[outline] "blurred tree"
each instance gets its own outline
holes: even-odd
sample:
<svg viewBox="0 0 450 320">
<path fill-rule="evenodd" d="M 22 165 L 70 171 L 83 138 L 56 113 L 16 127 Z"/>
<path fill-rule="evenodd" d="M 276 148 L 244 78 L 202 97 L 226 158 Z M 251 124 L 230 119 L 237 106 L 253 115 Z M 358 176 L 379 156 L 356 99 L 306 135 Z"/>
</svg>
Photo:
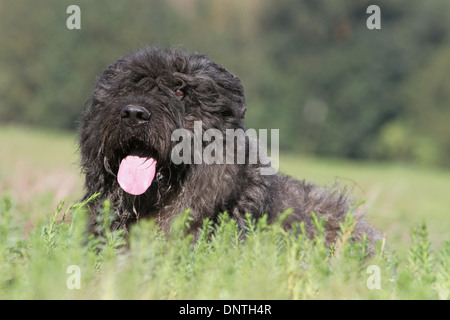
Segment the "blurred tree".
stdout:
<svg viewBox="0 0 450 320">
<path fill-rule="evenodd" d="M 393 22 L 398 22 L 398 17 L 392 17 L 383 22 L 383 30 L 369 31 L 366 26 L 366 4 L 361 2 L 331 3 L 323 0 L 293 2 L 284 0 L 267 8 L 262 20 L 262 32 L 267 40 L 267 50 L 275 62 L 278 74 L 284 88 L 291 87 L 286 83 L 296 83 L 298 87 L 293 92 L 306 94 L 302 98 L 291 96 L 288 103 L 282 106 L 289 109 L 287 119 L 289 135 L 283 138 L 289 141 L 289 146 L 309 150 L 326 155 L 353 157 L 369 157 L 373 155 L 372 146 L 377 139 L 380 126 L 398 115 L 401 110 L 395 91 L 408 71 L 408 58 L 402 55 L 403 46 L 397 40 Z M 327 110 L 327 116 L 313 125 L 302 110 L 307 107 L 310 99 L 322 101 Z M 395 15 L 396 5 L 383 4 L 383 10 Z"/>
<path fill-rule="evenodd" d="M 46 0 L 34 6 L 25 0 L 0 2 L 0 123 L 17 122 L 44 126 L 74 129 L 97 77 L 107 65 L 122 55 L 149 43 L 163 46 L 180 45 L 190 50 L 206 53 L 241 78 L 245 87 L 248 107 L 247 127 L 280 129 L 281 148 L 326 155 L 359 158 L 391 158 L 449 164 L 449 134 L 446 123 L 450 98 L 446 91 L 450 41 L 450 1 L 393 0 L 388 2 L 361 0 L 332 2 L 324 0 L 281 0 L 274 2 L 254 0 L 230 0 L 218 2 L 203 0 L 159 0 L 101 1 L 76 0 L 71 2 L 81 7 L 81 30 L 68 30 L 66 24 L 68 3 L 57 0 Z M 382 30 L 368 30 L 366 26 L 366 7 L 376 3 L 381 7 Z"/>
<path fill-rule="evenodd" d="M 447 47 L 438 51 L 430 57 L 429 61 L 409 79 L 404 88 L 405 92 L 406 109 L 404 115 L 405 119 L 404 123 L 409 125 L 411 152 L 413 158 L 425 162 L 444 164 L 449 164 L 450 160 L 450 77 L 450 44 Z"/>
</svg>

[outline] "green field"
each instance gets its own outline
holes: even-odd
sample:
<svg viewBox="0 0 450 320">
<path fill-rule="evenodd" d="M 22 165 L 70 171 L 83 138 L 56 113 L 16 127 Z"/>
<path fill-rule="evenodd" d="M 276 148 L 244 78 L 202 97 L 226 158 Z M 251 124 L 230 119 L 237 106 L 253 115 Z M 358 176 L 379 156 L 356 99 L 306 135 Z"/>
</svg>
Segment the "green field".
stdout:
<svg viewBox="0 0 450 320">
<path fill-rule="evenodd" d="M 286 234 L 277 225 L 254 224 L 249 220 L 246 242 L 236 242 L 236 226 L 224 216 L 223 223 L 215 229 L 205 223 L 205 237 L 194 244 L 184 231 L 187 220 L 182 220 L 173 235 L 162 236 L 151 222 L 141 224 L 133 231 L 128 250 L 121 250 L 121 234 L 107 232 L 110 210 L 105 209 L 104 220 L 105 229 L 103 241 L 88 239 L 85 233 L 85 214 L 83 209 L 70 207 L 82 194 L 82 180 L 79 174 L 76 135 L 57 131 L 45 131 L 25 128 L 1 127 L 0 132 L 0 235 L 0 299 L 86 298 L 90 299 L 127 298 L 166 299 L 422 299 L 448 299 L 450 287 L 450 220 L 448 214 L 450 179 L 450 170 L 391 163 L 366 163 L 284 154 L 280 160 L 280 170 L 301 179 L 307 179 L 322 184 L 332 184 L 337 180 L 349 189 L 357 200 L 365 200 L 365 209 L 373 225 L 384 234 L 386 244 L 372 259 L 367 259 L 363 246 L 341 241 L 333 257 L 323 244 L 320 235 L 312 241 Z M 380 288 L 370 289 L 368 268 L 373 264 L 381 271 Z M 80 289 L 70 289 L 71 274 L 77 270 L 81 273 Z M 59 202 L 68 199 L 58 210 Z"/>
</svg>

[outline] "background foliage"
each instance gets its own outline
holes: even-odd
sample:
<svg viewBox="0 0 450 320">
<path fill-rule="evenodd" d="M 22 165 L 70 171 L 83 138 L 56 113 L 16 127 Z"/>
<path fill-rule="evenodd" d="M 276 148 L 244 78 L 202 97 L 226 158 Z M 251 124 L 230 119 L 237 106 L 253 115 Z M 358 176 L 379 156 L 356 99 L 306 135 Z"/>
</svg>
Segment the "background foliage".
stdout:
<svg viewBox="0 0 450 320">
<path fill-rule="evenodd" d="M 299 1 L 281 0 L 277 1 L 239 0 L 216 1 L 194 0 L 75 1 L 45 0 L 38 3 L 22 0 L 0 2 L 0 124 L 17 122 L 39 126 L 74 130 L 77 126 L 80 114 L 98 76 L 107 65 L 122 55 L 149 43 L 163 46 L 180 45 L 190 50 L 206 53 L 241 78 L 246 89 L 248 109 L 247 127 L 280 129 L 281 148 L 328 156 L 373 159 L 396 159 L 444 165 L 450 165 L 450 127 L 448 121 L 450 114 L 450 7 L 450 2 L 443 0 L 342 1 L 308 0 Z M 368 4 L 377 4 L 381 7 L 382 30 L 368 30 L 366 26 Z M 72 3 L 81 7 L 81 30 L 66 29 L 67 8 Z"/>
</svg>

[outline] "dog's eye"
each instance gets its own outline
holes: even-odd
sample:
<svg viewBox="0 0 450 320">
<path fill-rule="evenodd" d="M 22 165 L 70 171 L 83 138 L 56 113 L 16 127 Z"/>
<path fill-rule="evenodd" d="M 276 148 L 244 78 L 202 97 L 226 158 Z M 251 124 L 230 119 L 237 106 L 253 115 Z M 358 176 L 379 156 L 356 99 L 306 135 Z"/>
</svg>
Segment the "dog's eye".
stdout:
<svg viewBox="0 0 450 320">
<path fill-rule="evenodd" d="M 175 89 L 174 92 L 175 95 L 179 97 L 184 97 L 184 93 L 185 94 L 183 90 L 179 89 Z"/>
</svg>

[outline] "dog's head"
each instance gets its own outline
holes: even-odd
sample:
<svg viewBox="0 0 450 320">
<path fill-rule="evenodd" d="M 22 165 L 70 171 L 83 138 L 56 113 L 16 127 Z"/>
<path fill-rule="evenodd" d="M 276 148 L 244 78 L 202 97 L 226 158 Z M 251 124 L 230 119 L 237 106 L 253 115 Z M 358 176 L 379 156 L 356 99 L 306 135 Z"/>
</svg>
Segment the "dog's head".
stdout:
<svg viewBox="0 0 450 320">
<path fill-rule="evenodd" d="M 149 187 L 139 180 L 145 180 L 147 185 L 162 170 L 171 166 L 171 151 L 175 143 L 171 139 L 171 134 L 177 129 L 194 130 L 194 121 L 202 121 L 204 129 L 214 128 L 223 132 L 227 129 L 242 128 L 246 109 L 243 88 L 239 79 L 219 65 L 209 60 L 207 56 L 195 53 L 191 55 L 180 49 L 163 50 L 155 47 L 146 47 L 136 53 L 124 56 L 109 66 L 98 80 L 88 108 L 84 114 L 81 130 L 81 143 L 82 165 L 91 182 L 96 181 L 94 189 L 101 189 L 102 184 L 109 183 L 107 177 L 118 177 L 121 187 L 129 193 L 139 194 Z"/>
</svg>

